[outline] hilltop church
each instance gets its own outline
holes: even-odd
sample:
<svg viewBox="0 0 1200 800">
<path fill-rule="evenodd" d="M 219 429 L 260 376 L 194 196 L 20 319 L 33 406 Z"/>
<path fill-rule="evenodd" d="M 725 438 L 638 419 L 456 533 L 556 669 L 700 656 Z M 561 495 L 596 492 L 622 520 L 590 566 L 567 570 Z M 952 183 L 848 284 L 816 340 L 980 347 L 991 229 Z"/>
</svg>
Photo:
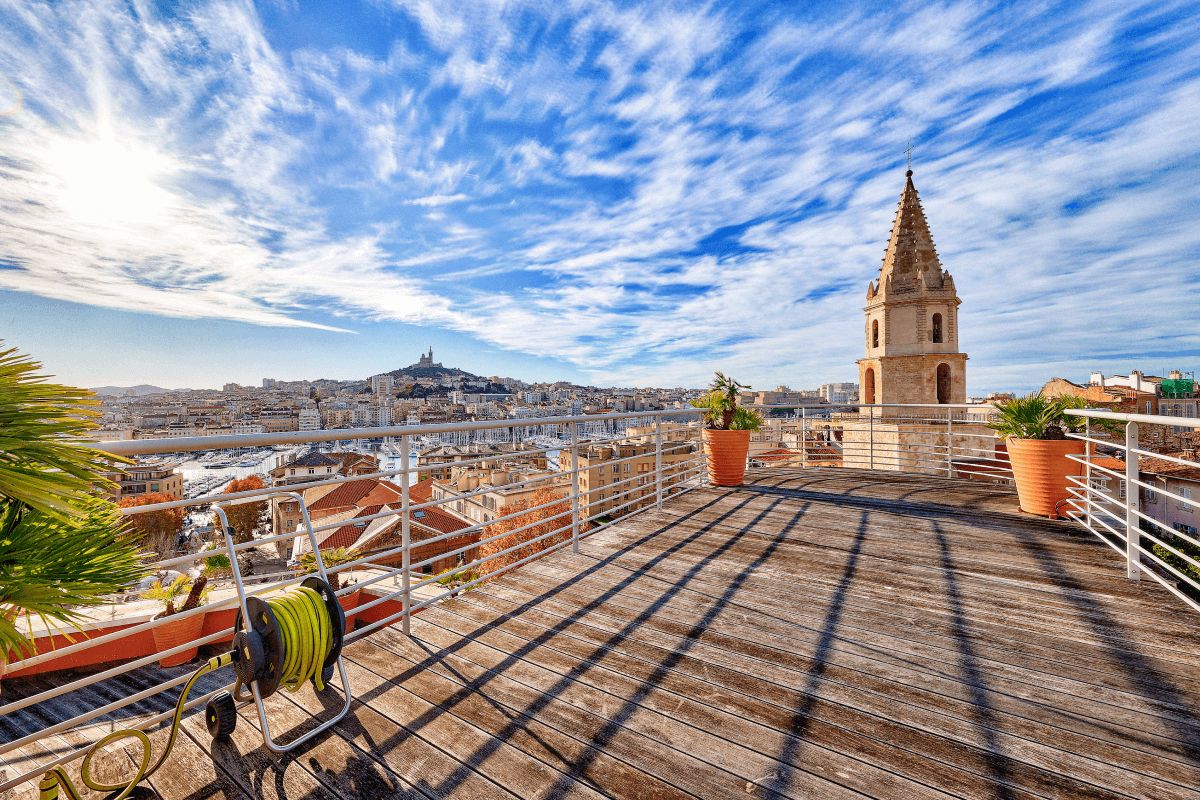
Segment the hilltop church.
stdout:
<svg viewBox="0 0 1200 800">
<path fill-rule="evenodd" d="M 414 365 L 410 366 L 410 368 L 443 368 L 443 365 L 439 362 L 434 362 L 433 357 L 433 351 L 431 346 L 427 354 L 420 354 L 418 362 Z"/>
</svg>

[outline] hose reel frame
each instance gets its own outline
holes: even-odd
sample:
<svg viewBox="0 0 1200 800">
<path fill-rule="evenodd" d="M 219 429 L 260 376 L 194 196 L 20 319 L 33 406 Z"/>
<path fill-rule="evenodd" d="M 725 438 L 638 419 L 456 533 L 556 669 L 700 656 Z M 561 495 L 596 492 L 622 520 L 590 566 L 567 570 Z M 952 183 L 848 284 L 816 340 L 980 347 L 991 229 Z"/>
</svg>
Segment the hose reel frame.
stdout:
<svg viewBox="0 0 1200 800">
<path fill-rule="evenodd" d="M 330 582 L 304 498 L 298 492 L 273 492 L 265 497 L 284 496 L 297 500 L 315 560 L 317 575 L 307 577 L 299 584 L 317 592 L 323 599 L 331 621 L 332 644 L 321 670 L 322 681 L 328 686 L 335 669 L 339 673 L 344 697 L 343 706 L 337 714 L 308 732 L 285 744 L 278 743 L 272 735 L 264 700 L 278 690 L 284 653 L 278 620 L 265 599 L 246 592 L 231 528 L 226 513 L 218 502 L 212 507 L 220 520 L 239 601 L 239 609 L 234 626 L 232 661 L 238 680 L 234 695 L 223 693 L 212 698 L 206 710 L 206 722 L 213 736 L 229 734 L 236 723 L 236 701 L 252 699 L 239 693 L 248 684 L 257 709 L 264 743 L 272 752 L 285 753 L 332 727 L 349 713 L 353 695 L 341 652 L 346 634 L 346 617 Z"/>
</svg>

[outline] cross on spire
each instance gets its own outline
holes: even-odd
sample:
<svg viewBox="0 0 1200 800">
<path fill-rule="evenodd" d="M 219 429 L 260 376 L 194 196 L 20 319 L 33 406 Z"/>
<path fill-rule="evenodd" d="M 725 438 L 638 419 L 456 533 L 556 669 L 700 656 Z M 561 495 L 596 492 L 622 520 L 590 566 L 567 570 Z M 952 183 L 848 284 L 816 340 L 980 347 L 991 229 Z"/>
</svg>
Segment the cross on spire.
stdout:
<svg viewBox="0 0 1200 800">
<path fill-rule="evenodd" d="M 905 149 L 907 165 L 907 176 L 911 176 L 912 172 L 912 139 L 909 138 L 906 149 Z"/>
</svg>

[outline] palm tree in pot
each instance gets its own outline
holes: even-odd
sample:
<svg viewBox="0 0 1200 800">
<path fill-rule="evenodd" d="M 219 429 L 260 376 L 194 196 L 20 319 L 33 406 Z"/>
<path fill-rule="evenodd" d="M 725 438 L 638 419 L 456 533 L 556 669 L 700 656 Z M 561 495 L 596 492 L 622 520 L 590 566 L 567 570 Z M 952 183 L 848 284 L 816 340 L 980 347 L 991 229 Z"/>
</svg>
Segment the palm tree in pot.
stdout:
<svg viewBox="0 0 1200 800">
<path fill-rule="evenodd" d="M 717 371 L 708 392 L 693 401 L 693 406 L 704 409 L 703 445 L 710 484 L 717 486 L 738 486 L 743 484 L 751 432 L 761 428 L 763 419 L 758 413 L 737 403 L 738 392 L 749 387 Z"/>
<path fill-rule="evenodd" d="M 168 583 L 161 579 L 155 582 L 140 596 L 144 599 L 156 601 L 162 604 L 163 608 L 153 619 L 162 623 L 152 629 L 156 652 L 163 652 L 194 641 L 200 638 L 204 628 L 206 613 L 183 615 L 203 605 L 209 592 L 207 570 L 194 578 L 180 574 Z M 159 659 L 160 666 L 171 667 L 184 664 L 192 660 L 198 653 L 198 646 L 194 646 L 177 653 Z"/>
<path fill-rule="evenodd" d="M 1046 397 L 1039 392 L 996 403 L 996 420 L 989 425 L 1005 441 L 1014 476 L 1021 510 L 1029 513 L 1055 518 L 1060 516 L 1063 504 L 1070 496 L 1071 483 L 1069 477 L 1082 475 L 1084 465 L 1070 456 L 1083 456 L 1086 442 L 1067 437 L 1067 433 L 1077 431 L 1083 423 L 1082 419 L 1064 414 L 1068 408 L 1084 407 L 1085 403 L 1077 397 Z"/>
</svg>

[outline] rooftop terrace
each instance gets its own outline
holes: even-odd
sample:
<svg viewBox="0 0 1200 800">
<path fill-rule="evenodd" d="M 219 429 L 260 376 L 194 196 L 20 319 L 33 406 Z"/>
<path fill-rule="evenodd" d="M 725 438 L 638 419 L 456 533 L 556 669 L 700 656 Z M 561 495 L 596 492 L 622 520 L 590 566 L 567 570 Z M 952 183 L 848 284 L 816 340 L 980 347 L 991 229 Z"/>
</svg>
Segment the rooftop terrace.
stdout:
<svg viewBox="0 0 1200 800">
<path fill-rule="evenodd" d="M 149 781 L 164 798 L 559 797 L 1193 798 L 1200 783 L 1200 686 L 1200 619 L 1153 581 L 1130 582 L 1110 549 L 1083 528 L 1019 515 L 1009 489 L 962 480 L 845 469 L 753 470 L 744 488 L 698 488 L 583 538 L 579 555 L 564 548 L 413 616 L 410 637 L 386 627 L 351 644 L 345 653 L 356 698 L 350 714 L 328 735 L 281 758 L 265 750 L 250 707 L 232 741 L 212 745 L 199 716 L 190 717 L 169 763 Z M 270 697 L 267 709 L 281 729 L 304 730 L 320 701 L 306 691 Z"/>
</svg>

